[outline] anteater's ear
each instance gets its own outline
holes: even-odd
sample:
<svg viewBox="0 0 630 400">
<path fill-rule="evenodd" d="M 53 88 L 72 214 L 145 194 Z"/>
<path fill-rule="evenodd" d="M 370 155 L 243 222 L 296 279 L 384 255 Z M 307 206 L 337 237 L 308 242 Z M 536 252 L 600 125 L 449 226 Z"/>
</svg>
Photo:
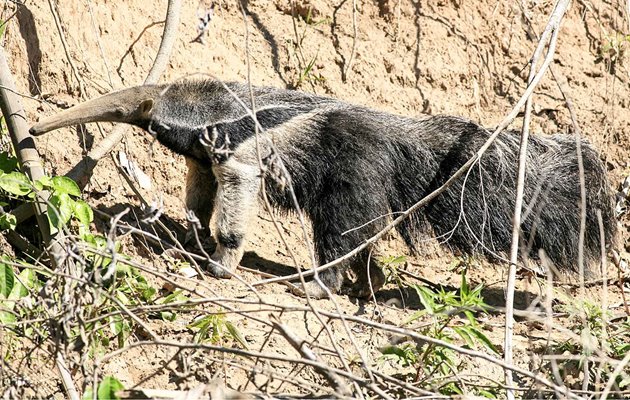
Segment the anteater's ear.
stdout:
<svg viewBox="0 0 630 400">
<path fill-rule="evenodd" d="M 153 111 L 154 102 L 152 98 L 150 98 L 142 101 L 139 106 L 139 111 L 142 117 L 146 118 L 150 118 L 151 117 L 152 109 Z"/>
</svg>

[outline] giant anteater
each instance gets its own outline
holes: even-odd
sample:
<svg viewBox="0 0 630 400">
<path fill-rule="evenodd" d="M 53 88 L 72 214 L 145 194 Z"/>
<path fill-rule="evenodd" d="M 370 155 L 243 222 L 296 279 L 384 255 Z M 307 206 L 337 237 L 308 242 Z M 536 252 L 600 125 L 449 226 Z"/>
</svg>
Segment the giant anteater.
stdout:
<svg viewBox="0 0 630 400">
<path fill-rule="evenodd" d="M 258 136 L 253 114 L 244 108 L 251 98 L 248 85 L 201 79 L 164 85 L 134 87 L 93 99 L 40 121 L 30 130 L 35 136 L 65 126 L 101 121 L 123 122 L 137 126 L 153 134 L 161 144 L 186 157 L 188 167 L 186 203 L 206 229 L 215 213 L 217 250 L 210 257 L 221 266 L 210 263 L 206 268 L 217 277 L 229 277 L 241 260 L 249 224 L 256 215 L 262 179 L 272 205 L 283 210 L 294 210 L 291 188 L 300 207 L 312 222 L 315 248 L 319 263 L 325 264 L 349 252 L 387 225 L 385 216 L 405 210 L 443 183 L 475 153 L 490 133 L 470 120 L 450 116 L 404 117 L 301 92 L 264 87 L 253 87 L 256 120 L 261 131 Z M 412 251 L 427 236 L 438 235 L 459 251 L 497 256 L 509 249 L 515 198 L 519 136 L 505 131 L 471 170 L 431 203 L 397 226 L 398 232 Z M 521 227 L 523 237 L 531 242 L 530 255 L 543 248 L 557 267 L 576 270 L 580 224 L 580 189 L 575 136 L 561 135 L 530 137 L 524 197 L 526 207 Z M 580 138 L 586 186 L 586 218 L 584 256 L 590 265 L 598 258 L 600 241 L 596 211 L 602 210 L 607 245 L 615 236 L 613 201 L 603 164 L 590 144 Z M 360 297 L 368 294 L 367 262 L 375 291 L 385 282 L 377 261 L 365 251 L 346 263 L 322 272 L 319 277 L 333 294 L 341 289 L 343 268 L 351 267 L 359 278 L 349 292 Z M 287 184 L 279 184 L 275 174 L 261 173 L 259 158 L 270 167 L 280 162 L 281 170 L 288 171 Z M 318 298 L 326 293 L 316 282 L 309 282 L 305 291 Z"/>
</svg>

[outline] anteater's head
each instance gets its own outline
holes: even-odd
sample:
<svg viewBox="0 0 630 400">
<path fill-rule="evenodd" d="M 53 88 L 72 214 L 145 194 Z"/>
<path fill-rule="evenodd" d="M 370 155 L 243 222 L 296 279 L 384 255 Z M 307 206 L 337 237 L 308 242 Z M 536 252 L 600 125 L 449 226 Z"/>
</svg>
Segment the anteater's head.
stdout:
<svg viewBox="0 0 630 400">
<path fill-rule="evenodd" d="M 135 125 L 146 129 L 152 117 L 156 100 L 160 95 L 162 88 L 158 86 L 139 86 L 115 92 L 83 103 L 41 120 L 30 129 L 31 134 L 37 136 L 59 128 L 94 122 L 120 122 Z"/>
<path fill-rule="evenodd" d="M 179 154 L 199 158 L 201 153 L 198 144 L 199 135 L 205 131 L 206 127 L 222 118 L 227 118 L 236 112 L 242 113 L 241 107 L 235 107 L 233 97 L 223 84 L 215 81 L 188 81 L 164 85 L 140 86 L 122 90 L 82 103 L 59 113 L 42 119 L 29 130 L 31 134 L 37 136 L 59 128 L 95 122 L 118 122 L 137 126 L 155 135 L 160 142 Z"/>
</svg>

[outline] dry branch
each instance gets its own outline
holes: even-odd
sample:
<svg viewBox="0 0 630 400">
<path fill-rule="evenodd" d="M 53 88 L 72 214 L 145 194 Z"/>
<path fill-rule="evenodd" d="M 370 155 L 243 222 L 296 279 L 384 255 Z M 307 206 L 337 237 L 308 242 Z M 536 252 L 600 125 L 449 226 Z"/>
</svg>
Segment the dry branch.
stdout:
<svg viewBox="0 0 630 400">
<path fill-rule="evenodd" d="M 5 119 L 16 155 L 22 169 L 32 181 L 36 181 L 45 176 L 41 161 L 32 137 L 28 132 L 28 127 L 24 111 L 19 98 L 16 94 L 15 86 L 6 57 L 2 48 L 0 48 L 0 107 Z M 48 193 L 37 191 L 35 203 L 25 205 L 31 213 L 35 213 L 40 231 L 46 246 L 50 246 L 51 260 L 54 265 L 59 265 L 63 252 L 62 247 L 51 239 L 48 221 L 46 217 Z"/>
<path fill-rule="evenodd" d="M 70 400 L 79 400 L 80 397 L 74 384 L 71 374 L 66 365 L 66 363 L 62 354 L 58 352 L 56 360 L 56 365 L 59 371 L 62 381 Z"/>
<path fill-rule="evenodd" d="M 506 309 L 504 359 L 507 364 L 513 364 L 513 353 L 512 338 L 514 322 L 513 318 L 514 296 L 519 245 L 520 241 L 521 219 L 527 157 L 527 148 L 532 105 L 532 95 L 526 101 L 519 156 L 519 164 L 517 182 L 517 194 L 513 219 L 512 240 L 508 276 L 506 300 Z M 568 6 L 568 0 L 560 0 L 555 6 L 548 23 L 531 60 L 531 67 L 527 85 L 532 84 L 536 75 L 536 66 L 541 55 L 548 42 L 548 46 L 545 61 L 553 59 L 558 34 L 561 22 Z M 513 386 L 512 370 L 505 369 L 506 386 Z M 508 389 L 507 394 L 508 399 L 514 399 L 514 392 Z M 585 212 L 583 207 L 582 211 L 585 220 Z M 583 230 L 581 230 L 581 239 L 583 236 Z M 578 141 L 578 152 L 579 150 L 579 139 Z M 583 173 L 580 178 L 583 180 Z"/>
<path fill-rule="evenodd" d="M 292 331 L 278 320 L 273 321 L 273 325 L 295 350 L 299 352 L 302 357 L 311 361 L 321 363 L 314 352 L 310 348 L 307 342 L 301 339 L 291 332 Z M 342 381 L 340 377 L 328 368 L 315 367 L 316 371 L 326 378 L 330 384 L 334 387 L 335 391 L 343 396 L 347 396 L 351 394 L 346 384 Z"/>
</svg>

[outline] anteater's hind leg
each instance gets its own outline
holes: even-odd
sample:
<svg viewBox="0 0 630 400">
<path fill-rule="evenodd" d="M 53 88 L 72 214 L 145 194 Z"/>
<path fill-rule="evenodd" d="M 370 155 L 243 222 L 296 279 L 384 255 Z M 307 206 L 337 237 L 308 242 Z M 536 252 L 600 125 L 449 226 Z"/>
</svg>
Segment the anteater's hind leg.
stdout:
<svg viewBox="0 0 630 400">
<path fill-rule="evenodd" d="M 332 294 L 336 293 L 340 290 L 343 279 L 341 270 L 339 266 L 335 266 L 319 273 L 319 277 L 321 281 Z M 314 280 L 307 282 L 304 290 L 309 297 L 317 299 L 325 298 L 329 297 L 325 289 L 318 283 Z M 301 294 L 303 293 L 296 292 L 296 294 Z"/>
<path fill-rule="evenodd" d="M 379 197 L 380 193 L 364 193 L 359 189 L 371 186 L 365 182 L 361 182 L 361 178 L 342 181 L 330 180 L 309 212 L 313 225 L 313 230 L 315 245 L 320 265 L 326 264 L 348 253 L 363 243 L 383 226 L 384 220 L 377 218 L 388 212 L 382 209 L 382 204 L 387 204 L 386 199 Z M 332 293 L 338 293 L 343 282 L 343 272 L 349 267 L 353 268 L 357 274 L 358 279 L 352 292 L 364 297 L 370 293 L 367 276 L 367 249 L 357 255 L 319 273 L 320 279 Z M 376 290 L 383 284 L 384 279 L 377 263 L 371 260 L 370 265 L 371 279 Z M 319 298 L 325 297 L 326 293 L 316 281 L 307 283 L 306 290 L 309 295 Z"/>
<path fill-rule="evenodd" d="M 385 283 L 385 276 L 382 270 L 382 264 L 376 258 L 376 254 L 368 250 L 363 252 L 351 263 L 351 267 L 355 274 L 357 279 L 348 287 L 344 289 L 344 293 L 352 297 L 365 298 L 369 298 L 381 288 Z"/>
<path fill-rule="evenodd" d="M 373 256 L 370 256 L 368 251 L 364 250 L 357 255 L 331 268 L 325 270 L 319 273 L 320 280 L 330 290 L 331 294 L 340 292 L 344 278 L 343 273 L 348 267 L 352 268 L 356 276 L 356 281 L 349 286 L 343 289 L 343 293 L 353 297 L 366 298 L 377 292 L 385 283 L 385 276 L 382 270 L 381 265 Z M 312 298 L 323 298 L 327 297 L 326 291 L 314 280 L 306 283 L 306 291 Z M 359 243 L 348 250 L 348 252 L 361 244 Z"/>
</svg>

